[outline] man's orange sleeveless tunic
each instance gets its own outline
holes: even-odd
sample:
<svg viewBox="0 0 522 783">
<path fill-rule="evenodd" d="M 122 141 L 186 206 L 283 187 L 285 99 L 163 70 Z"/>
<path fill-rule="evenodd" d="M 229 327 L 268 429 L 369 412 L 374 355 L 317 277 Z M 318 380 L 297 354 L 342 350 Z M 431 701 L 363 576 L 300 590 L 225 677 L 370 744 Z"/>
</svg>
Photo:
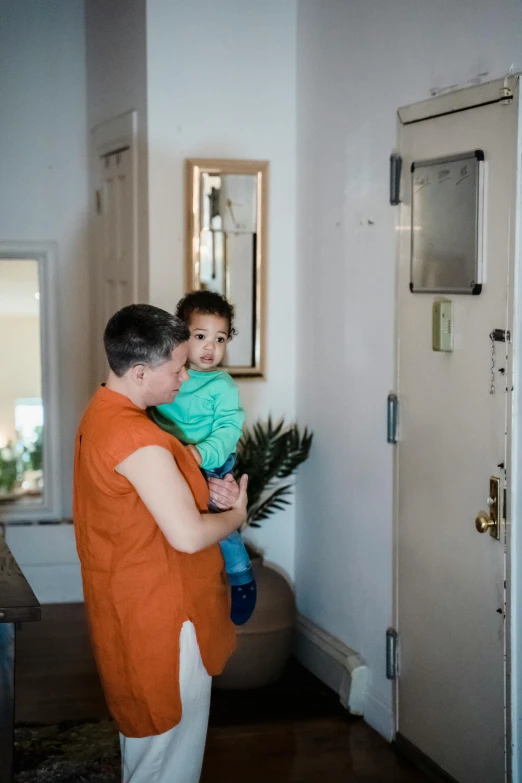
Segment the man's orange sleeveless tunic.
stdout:
<svg viewBox="0 0 522 783">
<path fill-rule="evenodd" d="M 208 499 L 207 485 L 195 461 L 186 448 L 150 421 L 146 414 L 127 398 L 101 386 L 92 399 L 81 421 L 76 438 L 73 512 L 78 552 L 81 563 L 85 602 L 93 648 L 109 708 L 122 734 L 129 737 L 143 737 L 166 732 L 181 720 L 181 707 L 179 685 L 179 637 L 183 622 L 190 619 L 194 624 L 203 662 L 210 676 L 220 673 L 235 645 L 235 632 L 229 616 L 230 598 L 222 555 L 218 544 L 191 556 L 173 549 L 129 481 L 115 471 L 115 467 L 139 448 L 152 445 L 164 447 L 171 453 L 191 490 L 199 511 L 206 511 Z"/>
</svg>

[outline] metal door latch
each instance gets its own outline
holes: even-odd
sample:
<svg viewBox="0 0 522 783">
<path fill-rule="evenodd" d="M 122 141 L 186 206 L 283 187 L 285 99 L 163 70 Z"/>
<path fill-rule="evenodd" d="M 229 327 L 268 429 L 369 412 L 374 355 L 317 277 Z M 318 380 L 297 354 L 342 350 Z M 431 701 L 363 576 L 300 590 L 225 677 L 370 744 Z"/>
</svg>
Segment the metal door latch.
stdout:
<svg viewBox="0 0 522 783">
<path fill-rule="evenodd" d="M 496 328 L 492 331 L 489 336 L 491 343 L 491 357 L 490 380 L 490 388 L 489 393 L 493 396 L 496 392 L 496 380 L 495 376 L 496 364 L 496 342 L 505 343 L 509 343 L 511 340 L 511 336 L 510 331 Z M 504 368 L 500 368 L 499 372 L 504 375 L 505 369 Z"/>
<path fill-rule="evenodd" d="M 500 521 L 501 517 L 500 508 L 500 478 L 492 476 L 490 479 L 490 491 L 487 503 L 489 508 L 489 512 L 481 511 L 476 518 L 475 523 L 477 532 L 484 533 L 488 531 L 493 538 L 500 540 Z"/>
</svg>

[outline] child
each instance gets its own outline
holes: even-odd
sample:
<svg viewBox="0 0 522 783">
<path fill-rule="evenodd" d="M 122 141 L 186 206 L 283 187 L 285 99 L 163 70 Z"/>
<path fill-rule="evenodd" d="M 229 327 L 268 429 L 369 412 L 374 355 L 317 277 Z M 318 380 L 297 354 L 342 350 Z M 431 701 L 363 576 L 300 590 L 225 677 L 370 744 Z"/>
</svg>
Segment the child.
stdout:
<svg viewBox="0 0 522 783">
<path fill-rule="evenodd" d="M 233 308 L 226 299 L 217 293 L 206 291 L 195 291 L 188 294 L 178 303 L 176 314 L 190 329 L 188 360 L 189 379 L 183 383 L 173 403 L 158 406 L 149 411 L 151 417 L 161 428 L 170 432 L 187 445 L 206 476 L 223 477 L 232 470 L 235 462 L 235 449 L 242 432 L 244 413 L 240 405 L 238 388 L 230 375 L 218 368 L 223 360 L 227 345 L 235 333 Z M 220 544 L 232 593 L 231 619 L 237 625 L 243 625 L 250 617 L 256 604 L 256 586 L 250 561 L 239 532 L 235 532 Z M 210 504 L 209 510 L 216 513 L 218 508 Z"/>
</svg>

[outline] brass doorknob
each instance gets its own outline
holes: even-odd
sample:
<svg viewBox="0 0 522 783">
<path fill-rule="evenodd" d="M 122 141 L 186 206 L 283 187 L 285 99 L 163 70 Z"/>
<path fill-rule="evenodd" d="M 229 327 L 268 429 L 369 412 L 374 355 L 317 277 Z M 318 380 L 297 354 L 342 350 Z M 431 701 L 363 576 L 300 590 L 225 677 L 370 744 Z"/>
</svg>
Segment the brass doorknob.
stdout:
<svg viewBox="0 0 522 783">
<path fill-rule="evenodd" d="M 496 521 L 492 520 L 487 512 L 482 511 L 476 518 L 475 523 L 476 529 L 480 534 L 485 533 L 492 528 L 496 526 Z"/>
</svg>

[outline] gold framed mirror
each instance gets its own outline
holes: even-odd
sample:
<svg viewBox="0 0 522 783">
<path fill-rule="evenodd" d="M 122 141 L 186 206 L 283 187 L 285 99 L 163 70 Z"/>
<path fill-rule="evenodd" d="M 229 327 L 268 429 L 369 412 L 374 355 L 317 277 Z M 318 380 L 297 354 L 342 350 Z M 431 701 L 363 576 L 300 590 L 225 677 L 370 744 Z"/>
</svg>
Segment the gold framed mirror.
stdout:
<svg viewBox="0 0 522 783">
<path fill-rule="evenodd" d="M 268 190 L 269 162 L 237 160 L 188 159 L 186 163 L 186 198 L 187 226 L 186 230 L 187 290 L 212 290 L 223 294 L 234 306 L 237 334 L 229 344 L 225 358 L 224 369 L 235 377 L 263 378 L 265 374 L 266 295 Z"/>
</svg>

